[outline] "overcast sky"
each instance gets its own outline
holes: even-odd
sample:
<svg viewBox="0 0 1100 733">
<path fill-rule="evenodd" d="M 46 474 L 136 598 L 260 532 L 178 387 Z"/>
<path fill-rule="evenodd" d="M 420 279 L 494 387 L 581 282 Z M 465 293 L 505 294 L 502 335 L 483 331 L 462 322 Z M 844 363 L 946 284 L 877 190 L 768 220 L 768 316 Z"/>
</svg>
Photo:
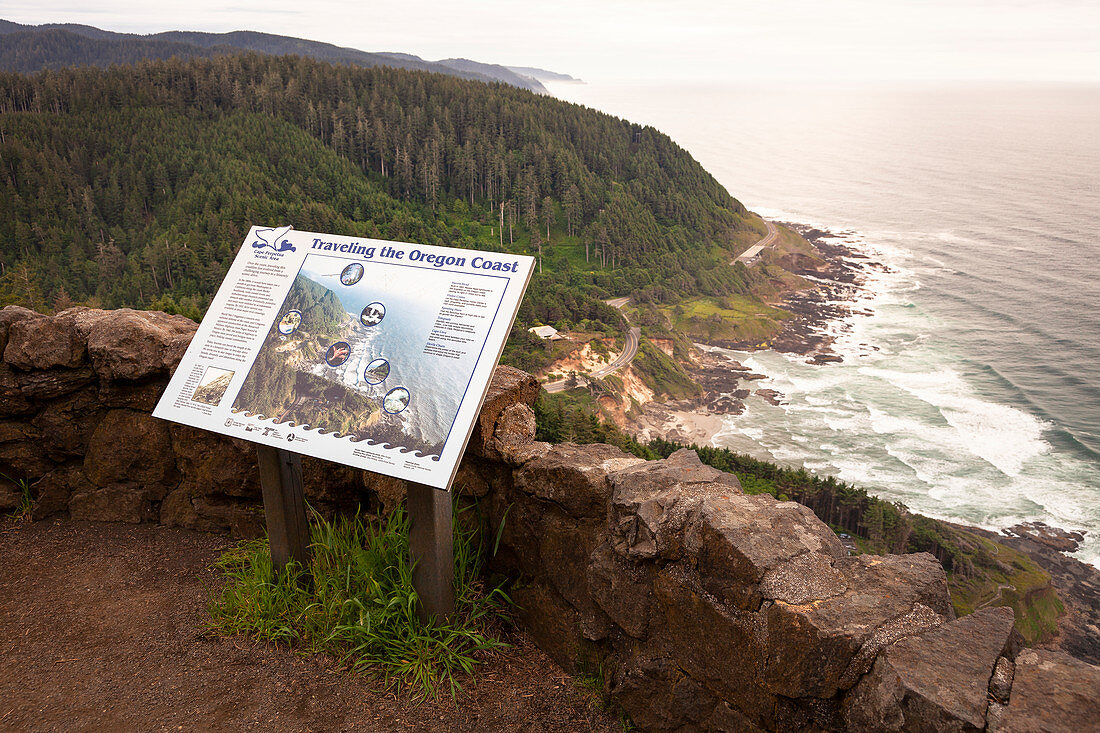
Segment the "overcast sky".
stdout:
<svg viewBox="0 0 1100 733">
<path fill-rule="evenodd" d="M 639 78 L 759 80 L 964 79 L 1100 81 L 1100 0 L 763 0 L 549 0 L 543 4 L 516 0 L 399 0 L 356 2 L 271 0 L 264 3 L 203 0 L 6 0 L 0 4 L 0 18 L 22 23 L 76 22 L 122 32 L 148 33 L 174 29 L 219 32 L 246 29 L 307 38 L 370 51 L 403 51 L 432 60 L 455 56 L 502 64 L 538 66 L 592 80 Z"/>
</svg>

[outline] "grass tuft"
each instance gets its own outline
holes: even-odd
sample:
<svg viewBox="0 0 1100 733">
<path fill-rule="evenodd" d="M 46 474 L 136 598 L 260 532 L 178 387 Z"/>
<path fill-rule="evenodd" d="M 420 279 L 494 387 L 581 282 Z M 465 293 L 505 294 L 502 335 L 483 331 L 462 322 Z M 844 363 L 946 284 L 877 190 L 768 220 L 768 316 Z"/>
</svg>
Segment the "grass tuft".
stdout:
<svg viewBox="0 0 1100 733">
<path fill-rule="evenodd" d="M 266 539 L 244 542 L 223 555 L 214 565 L 228 581 L 209 601 L 210 628 L 224 635 L 246 634 L 259 639 L 297 646 L 307 651 L 330 653 L 342 659 L 353 671 L 374 675 L 386 685 L 407 685 L 416 699 L 433 698 L 444 688 L 454 697 L 461 689 L 460 678 L 471 676 L 484 657 L 509 645 L 498 638 L 511 600 L 500 587 L 486 588 L 481 577 L 482 550 L 474 532 L 454 523 L 454 542 L 456 611 L 450 619 L 420 621 L 416 612 L 418 598 L 412 584 L 412 570 L 408 558 L 408 515 L 401 507 L 387 519 L 340 518 L 330 522 L 315 515 L 311 528 L 311 585 L 295 563 L 275 576 Z"/>
<path fill-rule="evenodd" d="M 9 520 L 15 522 L 29 521 L 32 517 L 32 512 L 34 505 L 34 500 L 31 493 L 29 480 L 23 479 L 13 479 L 4 473 L 0 473 L 0 477 L 9 481 L 18 487 L 19 496 L 16 505 L 5 517 Z"/>
</svg>

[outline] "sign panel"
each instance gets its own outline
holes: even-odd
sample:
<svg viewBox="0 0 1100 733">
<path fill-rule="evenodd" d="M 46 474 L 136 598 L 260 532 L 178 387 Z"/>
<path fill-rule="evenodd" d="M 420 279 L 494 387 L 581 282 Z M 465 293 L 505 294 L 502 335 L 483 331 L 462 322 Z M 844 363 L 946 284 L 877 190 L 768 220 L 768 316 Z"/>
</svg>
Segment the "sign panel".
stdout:
<svg viewBox="0 0 1100 733">
<path fill-rule="evenodd" d="M 153 415 L 160 418 L 440 488 L 450 486 L 535 264 L 532 257 L 294 231 L 290 228 L 252 228 Z"/>
</svg>

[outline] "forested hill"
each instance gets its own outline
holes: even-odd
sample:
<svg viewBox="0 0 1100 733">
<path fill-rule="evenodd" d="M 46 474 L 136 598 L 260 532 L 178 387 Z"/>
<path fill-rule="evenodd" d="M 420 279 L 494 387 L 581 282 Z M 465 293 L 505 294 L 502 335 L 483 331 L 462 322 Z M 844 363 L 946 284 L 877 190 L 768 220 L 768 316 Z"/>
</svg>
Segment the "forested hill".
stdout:
<svg viewBox="0 0 1100 733">
<path fill-rule="evenodd" d="M 50 308 L 78 301 L 109 307 L 156 307 L 197 317 L 204 310 L 250 225 L 289 223 L 299 229 L 533 254 L 541 260 L 518 324 L 591 321 L 589 328 L 619 329 L 619 315 L 599 299 L 622 295 L 663 303 L 694 294 L 745 293 L 756 273 L 730 263 L 764 228 L 678 145 L 656 130 L 515 88 L 389 68 L 361 69 L 303 59 L 252 55 L 142 63 L 127 67 L 66 69 L 29 76 L 0 73 L 0 302 Z"/>
<path fill-rule="evenodd" d="M 527 74 L 505 67 L 460 59 L 431 62 L 409 54 L 372 53 L 310 40 L 250 31 L 215 33 L 187 31 L 171 31 L 146 35 L 114 32 L 80 24 L 47 24 L 32 26 L 0 20 L 0 70 L 27 73 L 79 65 L 107 66 L 118 63 L 132 64 L 140 60 L 206 57 L 250 51 L 274 55 L 298 55 L 319 60 L 365 67 L 385 66 L 442 73 L 485 82 L 498 81 L 542 93 L 547 92 L 534 74 Z"/>
</svg>

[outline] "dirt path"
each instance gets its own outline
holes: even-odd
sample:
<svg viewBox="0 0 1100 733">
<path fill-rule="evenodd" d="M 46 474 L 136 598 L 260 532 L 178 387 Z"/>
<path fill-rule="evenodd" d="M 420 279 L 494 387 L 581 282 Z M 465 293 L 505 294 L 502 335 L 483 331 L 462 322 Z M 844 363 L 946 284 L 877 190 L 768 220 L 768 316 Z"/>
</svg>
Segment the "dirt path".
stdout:
<svg viewBox="0 0 1100 733">
<path fill-rule="evenodd" d="M 207 566 L 230 542 L 220 537 L 147 525 L 138 526 L 64 521 L 14 524 L 0 520 L 0 731 L 244 731 L 622 731 L 620 726 L 521 633 L 511 640 L 517 646 L 484 665 L 478 684 L 456 703 L 448 697 L 416 706 L 407 697 L 379 692 L 370 680 L 340 674 L 333 659 L 305 656 L 240 638 L 214 638 L 202 630 L 207 590 L 215 581 Z"/>
</svg>

